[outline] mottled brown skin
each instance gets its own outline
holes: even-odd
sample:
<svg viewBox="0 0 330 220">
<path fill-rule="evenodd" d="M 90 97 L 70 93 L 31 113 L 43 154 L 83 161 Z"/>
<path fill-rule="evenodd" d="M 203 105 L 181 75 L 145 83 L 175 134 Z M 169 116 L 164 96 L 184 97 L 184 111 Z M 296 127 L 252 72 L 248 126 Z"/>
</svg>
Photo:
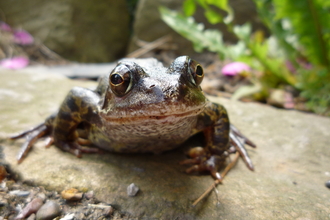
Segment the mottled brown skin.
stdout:
<svg viewBox="0 0 330 220">
<path fill-rule="evenodd" d="M 44 123 L 33 129 L 13 138 L 17 138 L 28 135 L 27 140 L 19 157 L 19 162 L 26 155 L 30 147 L 42 136 L 50 136 L 50 143 L 54 142 L 56 146 L 79 157 L 85 152 L 97 152 L 101 149 L 113 152 L 130 153 L 140 153 L 147 152 L 160 153 L 177 147 L 193 135 L 199 132 L 203 132 L 205 137 L 205 148 L 196 147 L 192 149 L 189 154 L 191 158 L 181 163 L 194 165 L 186 171 L 190 173 L 208 171 L 217 179 L 221 179 L 218 169 L 223 166 L 229 154 L 237 149 L 250 169 L 254 168 L 240 139 L 245 141 L 252 146 L 254 145 L 230 125 L 228 114 L 222 105 L 209 102 L 205 97 L 200 87 L 203 77 L 203 69 L 198 63 L 185 56 L 176 58 L 169 68 L 164 68 L 161 64 L 125 61 L 120 62 L 112 72 L 101 79 L 95 91 L 77 87 L 71 90 L 61 105 L 59 111 L 48 118 Z M 80 147 L 89 143 L 98 148 L 92 148 Z"/>
</svg>

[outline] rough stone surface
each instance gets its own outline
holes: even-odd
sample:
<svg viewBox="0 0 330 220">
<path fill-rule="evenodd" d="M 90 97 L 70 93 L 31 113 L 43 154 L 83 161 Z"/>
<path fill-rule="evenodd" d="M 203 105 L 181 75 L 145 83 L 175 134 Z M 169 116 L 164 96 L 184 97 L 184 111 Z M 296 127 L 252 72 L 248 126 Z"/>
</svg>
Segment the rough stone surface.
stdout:
<svg viewBox="0 0 330 220">
<path fill-rule="evenodd" d="M 2 15 L 0 19 L 5 19 L 5 22 L 16 28 L 22 28 L 28 31 L 39 41 L 43 42 L 45 45 L 65 58 L 72 60 L 83 62 L 108 62 L 119 58 L 124 55 L 129 39 L 129 13 L 125 0 L 110 1 L 106 0 L 101 0 L 96 3 L 88 0 L 71 0 L 67 1 L 57 0 L 50 1 L 36 0 L 31 0 L 27 1 L 21 0 L 13 1 L 0 1 L 0 6 Z"/>
<path fill-rule="evenodd" d="M 222 184 L 217 187 L 217 192 L 213 192 L 195 207 L 191 206 L 192 202 L 202 194 L 214 181 L 209 175 L 188 175 L 183 172 L 185 168 L 177 164 L 184 158 L 185 147 L 159 155 L 127 155 L 106 153 L 102 155 L 85 155 L 79 159 L 52 146 L 48 149 L 43 148 L 42 142 L 36 145 L 22 164 L 17 165 L 15 159 L 23 140 L 13 142 L 5 139 L 11 134 L 21 131 L 37 124 L 55 110 L 66 94 L 74 85 L 86 87 L 95 86 L 95 83 L 69 80 L 61 76 L 53 74 L 33 74 L 20 71 L 1 71 L 0 72 L 0 143 L 3 149 L 5 162 L 10 164 L 12 170 L 18 174 L 22 180 L 60 191 L 73 187 L 78 189 L 93 190 L 97 198 L 134 217 L 170 219 L 328 219 L 330 215 L 330 190 L 324 185 L 330 178 L 330 161 L 329 140 L 330 119 L 300 112 L 281 110 L 259 104 L 235 102 L 220 98 L 210 98 L 214 101 L 220 102 L 225 105 L 229 112 L 231 120 L 237 127 L 257 144 L 258 149 L 248 149 L 255 166 L 255 171 L 250 173 L 241 160 L 229 173 Z M 139 186 L 140 191 L 135 198 L 127 196 L 127 187 L 131 182 Z M 189 141 L 187 145 L 192 146 L 198 142 L 197 138 Z"/>
</svg>

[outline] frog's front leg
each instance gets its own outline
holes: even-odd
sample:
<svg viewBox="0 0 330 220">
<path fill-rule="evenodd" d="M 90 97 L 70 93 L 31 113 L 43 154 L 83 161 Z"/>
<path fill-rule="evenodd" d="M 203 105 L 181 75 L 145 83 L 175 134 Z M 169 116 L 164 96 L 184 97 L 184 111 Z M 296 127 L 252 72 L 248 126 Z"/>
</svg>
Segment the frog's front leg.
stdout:
<svg viewBox="0 0 330 220">
<path fill-rule="evenodd" d="M 42 137 L 48 137 L 49 142 L 47 145 L 53 143 L 62 150 L 69 152 L 79 157 L 81 156 L 81 153 L 86 152 L 91 153 L 100 151 L 96 148 L 91 148 L 81 147 L 79 143 L 78 134 L 76 130 L 77 126 L 83 122 L 92 123 L 97 123 L 99 119 L 98 116 L 98 106 L 100 98 L 98 94 L 90 90 L 78 87 L 74 87 L 69 93 L 61 105 L 59 111 L 46 119 L 45 122 L 27 131 L 13 137 L 11 139 L 18 139 L 16 138 L 26 137 L 26 141 L 22 146 L 21 150 L 18 156 L 18 161 L 21 162 L 35 142 Z"/>
<path fill-rule="evenodd" d="M 239 138 L 243 138 L 245 141 L 245 137 L 236 130 L 234 132 L 231 127 L 226 109 L 221 105 L 210 102 L 202 113 L 198 117 L 198 121 L 196 127 L 197 131 L 203 131 L 205 138 L 205 148 L 197 147 L 190 150 L 189 155 L 192 159 L 183 161 L 184 164 L 196 164 L 185 171 L 189 173 L 198 171 L 197 172 L 209 171 L 214 178 L 221 180 L 221 174 L 218 172 L 219 168 L 224 167 L 226 160 L 229 155 L 237 150 L 246 162 L 247 161 L 251 163 L 247 166 L 253 170 L 253 166 L 249 157 L 248 156 L 243 144 L 240 142 Z"/>
<path fill-rule="evenodd" d="M 95 124 L 99 123 L 99 117 L 98 115 L 99 111 L 98 107 L 100 99 L 100 95 L 90 90 L 78 87 L 74 87 L 69 93 L 61 105 L 59 110 L 54 120 L 53 126 L 53 130 L 54 144 L 58 147 L 64 151 L 70 152 L 78 157 L 81 157 L 81 153 L 90 153 L 99 152 L 99 148 L 91 148 L 81 147 L 78 140 L 79 136 L 77 130 L 77 126 L 84 122 L 86 127 L 90 124 Z"/>
</svg>

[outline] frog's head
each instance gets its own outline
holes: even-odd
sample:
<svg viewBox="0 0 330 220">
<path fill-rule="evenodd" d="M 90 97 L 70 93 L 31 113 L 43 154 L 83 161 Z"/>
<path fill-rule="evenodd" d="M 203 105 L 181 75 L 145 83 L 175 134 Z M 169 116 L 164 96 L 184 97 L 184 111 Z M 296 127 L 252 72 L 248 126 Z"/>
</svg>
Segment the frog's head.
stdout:
<svg viewBox="0 0 330 220">
<path fill-rule="evenodd" d="M 110 117 L 141 117 L 146 116 L 151 117 L 179 115 L 196 115 L 202 111 L 206 103 L 206 99 L 200 87 L 204 75 L 203 70 L 200 64 L 186 56 L 182 56 L 175 59 L 172 63 L 169 68 L 164 68 L 159 62 L 146 62 L 142 60 L 138 60 L 133 62 L 129 61 L 123 61 L 119 63 L 109 75 L 109 84 L 102 109 Z"/>
</svg>

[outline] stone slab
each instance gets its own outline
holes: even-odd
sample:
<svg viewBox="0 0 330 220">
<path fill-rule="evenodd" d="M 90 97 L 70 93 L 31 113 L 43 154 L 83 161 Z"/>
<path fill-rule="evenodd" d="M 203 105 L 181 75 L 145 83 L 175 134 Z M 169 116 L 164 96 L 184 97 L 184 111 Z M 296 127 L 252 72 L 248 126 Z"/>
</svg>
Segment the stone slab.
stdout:
<svg viewBox="0 0 330 220">
<path fill-rule="evenodd" d="M 255 166 L 255 171 L 250 173 L 241 160 L 229 173 L 222 184 L 205 199 L 195 207 L 191 206 L 192 202 L 212 184 L 213 180 L 209 175 L 188 175 L 183 172 L 185 168 L 177 164 L 184 158 L 185 147 L 159 155 L 127 155 L 106 153 L 101 155 L 85 155 L 79 159 L 54 147 L 45 149 L 42 142 L 37 144 L 23 163 L 18 166 L 15 159 L 23 140 L 12 142 L 7 139 L 10 135 L 36 125 L 57 109 L 66 94 L 73 86 L 94 87 L 96 83 L 87 81 L 74 81 L 52 73 L 43 74 L 1 70 L 0 75 L 0 142 L 5 156 L 4 160 L 22 180 L 60 191 L 72 187 L 83 189 L 94 190 L 97 197 L 125 213 L 130 213 L 131 217 L 165 219 L 330 219 L 330 190 L 323 185 L 330 179 L 330 119 L 306 113 L 282 110 L 260 104 L 236 102 L 221 98 L 209 98 L 215 102 L 221 102 L 229 112 L 231 120 L 239 129 L 257 144 L 257 149 L 248 149 Z M 132 182 L 141 188 L 136 197 L 127 197 L 126 188 Z M 197 138 L 190 140 L 187 146 L 196 145 Z"/>
</svg>

